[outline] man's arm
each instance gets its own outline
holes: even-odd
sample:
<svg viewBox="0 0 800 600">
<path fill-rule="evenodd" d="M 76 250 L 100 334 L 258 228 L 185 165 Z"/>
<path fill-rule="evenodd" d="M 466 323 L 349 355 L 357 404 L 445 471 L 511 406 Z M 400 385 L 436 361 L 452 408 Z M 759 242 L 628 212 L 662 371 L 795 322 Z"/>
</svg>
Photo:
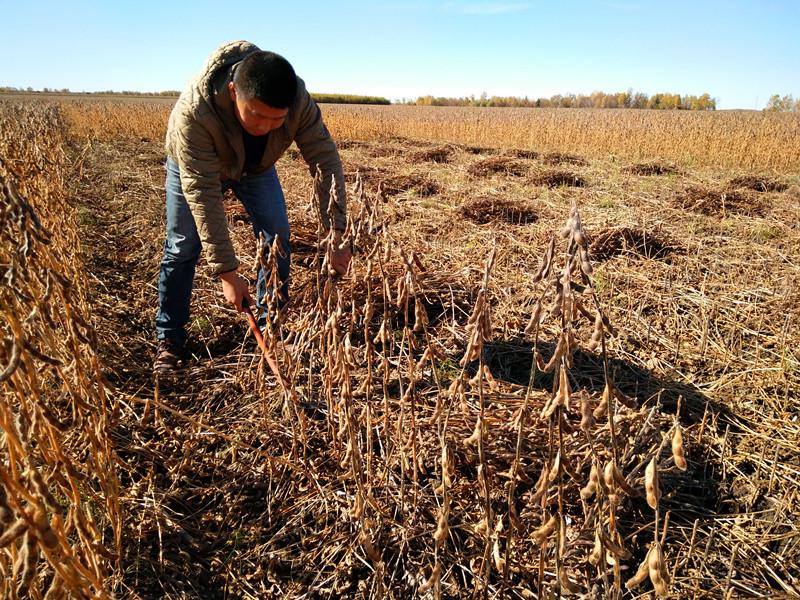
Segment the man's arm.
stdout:
<svg viewBox="0 0 800 600">
<path fill-rule="evenodd" d="M 250 299 L 248 282 L 237 273 L 239 262 L 235 254 L 229 231 L 224 209 L 220 179 L 220 167 L 219 160 L 210 135 L 202 126 L 190 119 L 185 119 L 178 131 L 180 143 L 176 158 L 179 166 L 183 192 L 192 213 L 211 273 L 220 278 L 225 298 L 234 305 L 237 311 L 242 311 L 242 298 Z"/>
</svg>

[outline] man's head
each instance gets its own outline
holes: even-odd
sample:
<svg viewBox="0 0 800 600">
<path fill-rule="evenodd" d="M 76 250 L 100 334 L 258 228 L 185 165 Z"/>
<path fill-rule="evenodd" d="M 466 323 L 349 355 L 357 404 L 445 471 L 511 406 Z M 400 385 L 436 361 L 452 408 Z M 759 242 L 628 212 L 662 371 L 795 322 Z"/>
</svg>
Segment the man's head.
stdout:
<svg viewBox="0 0 800 600">
<path fill-rule="evenodd" d="M 236 115 L 245 130 L 252 135 L 261 136 L 281 126 L 288 113 L 288 108 L 293 104 L 297 91 L 297 80 L 293 69 L 286 59 L 272 52 L 259 51 L 247 56 L 237 67 L 232 81 L 228 85 L 229 92 L 234 103 Z"/>
</svg>

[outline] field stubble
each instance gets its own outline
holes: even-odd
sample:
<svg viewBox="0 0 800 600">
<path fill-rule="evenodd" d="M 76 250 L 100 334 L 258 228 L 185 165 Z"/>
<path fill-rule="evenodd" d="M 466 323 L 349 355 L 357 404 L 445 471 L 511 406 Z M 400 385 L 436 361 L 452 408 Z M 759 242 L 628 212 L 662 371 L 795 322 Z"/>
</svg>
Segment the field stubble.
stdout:
<svg viewBox="0 0 800 600">
<path fill-rule="evenodd" d="M 545 163 L 556 157 L 602 158 L 620 161 L 658 161 L 670 170 L 670 162 L 695 166 L 753 171 L 776 174 L 790 174 L 800 172 L 800 118 L 797 114 L 753 111 L 694 111 L 484 108 L 344 105 L 321 105 L 326 122 L 335 139 L 342 141 L 386 140 L 396 136 L 438 143 L 447 142 L 465 145 L 469 150 L 513 149 L 517 153 L 541 152 Z M 131 135 L 161 140 L 171 106 L 163 101 L 128 103 L 124 112 L 115 109 L 120 103 L 75 101 L 63 103 L 82 114 L 73 124 L 79 136 L 93 133 Z M 426 148 L 427 153 L 438 148 Z"/>
<path fill-rule="evenodd" d="M 596 138 L 518 138 L 500 125 L 430 119 L 426 110 L 395 122 L 351 118 L 357 111 L 326 108 L 332 131 L 338 132 L 350 191 L 353 241 L 358 251 L 349 277 L 331 281 L 323 268 L 306 167 L 290 153 L 277 165 L 290 206 L 294 245 L 293 301 L 281 329 L 295 340 L 295 352 L 281 359 L 294 387 L 284 391 L 264 375 L 242 320 L 221 304 L 216 283 L 199 271 L 191 332 L 196 360 L 187 372 L 154 388 L 148 366 L 163 213 L 160 137 L 164 108 L 109 104 L 65 109 L 77 188 L 72 199 L 82 222 L 82 257 L 91 276 L 92 316 L 119 412 L 112 433 L 120 460 L 123 555 L 114 585 L 137 596 L 243 596 L 459 597 L 583 592 L 630 597 L 654 587 L 680 598 L 796 594 L 800 535 L 797 491 L 799 460 L 797 317 L 798 177 L 781 175 L 772 153 L 756 153 L 758 175 L 786 184 L 784 191 L 748 191 L 761 208 L 754 216 L 724 200 L 756 163 L 739 162 L 734 170 L 691 166 L 710 147 L 722 148 L 738 137 L 734 126 L 718 144 L 660 153 L 657 140 L 626 162 L 623 141 L 610 160 Z M 254 265 L 252 234 L 239 204 L 228 199 L 233 235 L 244 264 Z M 508 156 L 516 172 L 470 170 L 486 154 Z M 542 184 L 555 169 L 582 178 L 583 187 Z M 638 160 L 680 162 L 681 170 L 627 170 Z M 684 202 L 689 189 L 710 190 L 701 211 Z M 357 173 L 370 174 L 363 194 L 355 189 Z M 570 162 L 545 160 L 555 152 L 574 154 Z M 435 145 L 387 135 L 437 139 Z M 619 405 L 627 397 L 638 398 L 638 409 Z M 469 218 L 484 206 L 492 219 Z M 396 182 L 391 194 L 380 192 L 389 179 Z"/>
</svg>

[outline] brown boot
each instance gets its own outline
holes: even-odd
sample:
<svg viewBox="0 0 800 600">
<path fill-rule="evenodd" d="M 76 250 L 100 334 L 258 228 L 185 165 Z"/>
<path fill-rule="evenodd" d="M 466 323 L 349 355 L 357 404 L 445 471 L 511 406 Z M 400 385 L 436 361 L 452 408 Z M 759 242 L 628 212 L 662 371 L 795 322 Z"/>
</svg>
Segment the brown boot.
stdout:
<svg viewBox="0 0 800 600">
<path fill-rule="evenodd" d="M 153 365 L 153 369 L 154 373 L 167 373 L 172 372 L 184 366 L 186 356 L 184 345 L 178 341 L 170 339 L 164 339 L 159 341 Z"/>
</svg>

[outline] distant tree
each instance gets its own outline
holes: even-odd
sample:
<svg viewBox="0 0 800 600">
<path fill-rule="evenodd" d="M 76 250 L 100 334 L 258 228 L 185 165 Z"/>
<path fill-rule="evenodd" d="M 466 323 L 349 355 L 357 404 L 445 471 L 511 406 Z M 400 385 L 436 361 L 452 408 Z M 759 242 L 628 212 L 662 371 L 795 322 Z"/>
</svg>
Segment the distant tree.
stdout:
<svg viewBox="0 0 800 600">
<path fill-rule="evenodd" d="M 675 94 L 663 94 L 660 108 L 665 109 L 677 109 L 680 107 L 680 103 L 681 99 L 679 95 Z"/>
<path fill-rule="evenodd" d="M 778 94 L 773 94 L 768 101 L 765 110 L 775 112 L 794 112 L 800 110 L 800 98 L 796 101 L 794 100 L 792 95 L 787 95 L 781 96 Z"/>
<path fill-rule="evenodd" d="M 638 92 L 632 98 L 631 108 L 635 108 L 642 109 L 647 108 L 648 98 L 646 94 Z"/>
<path fill-rule="evenodd" d="M 783 104 L 781 96 L 778 94 L 773 94 L 770 98 L 767 103 L 766 110 L 771 111 L 783 111 Z"/>
<path fill-rule="evenodd" d="M 488 96 L 485 91 L 477 98 L 473 95 L 461 97 L 434 97 L 429 95 L 403 101 L 402 103 L 424 106 L 453 106 L 555 108 L 591 108 L 620 109 L 624 108 L 686 110 L 716 110 L 716 101 L 708 93 L 698 96 L 667 93 L 658 93 L 649 98 L 646 94 L 629 89 L 625 92 L 609 93 L 594 91 L 590 95 L 578 94 L 556 94 L 548 98 L 541 97 L 534 100 L 528 97 L 502 96 Z M 787 105 L 793 107 L 786 110 L 794 110 L 794 99 L 777 97 L 779 106 Z M 339 99 L 330 101 L 346 102 L 349 96 L 338 96 Z M 378 99 L 363 97 L 365 102 L 378 103 Z"/>
<path fill-rule="evenodd" d="M 604 94 L 602 102 L 602 108 L 617 108 L 619 107 L 616 94 Z"/>
<path fill-rule="evenodd" d="M 716 110 L 716 100 L 711 97 L 707 92 L 698 97 L 693 97 L 691 104 L 692 110 Z"/>
</svg>

